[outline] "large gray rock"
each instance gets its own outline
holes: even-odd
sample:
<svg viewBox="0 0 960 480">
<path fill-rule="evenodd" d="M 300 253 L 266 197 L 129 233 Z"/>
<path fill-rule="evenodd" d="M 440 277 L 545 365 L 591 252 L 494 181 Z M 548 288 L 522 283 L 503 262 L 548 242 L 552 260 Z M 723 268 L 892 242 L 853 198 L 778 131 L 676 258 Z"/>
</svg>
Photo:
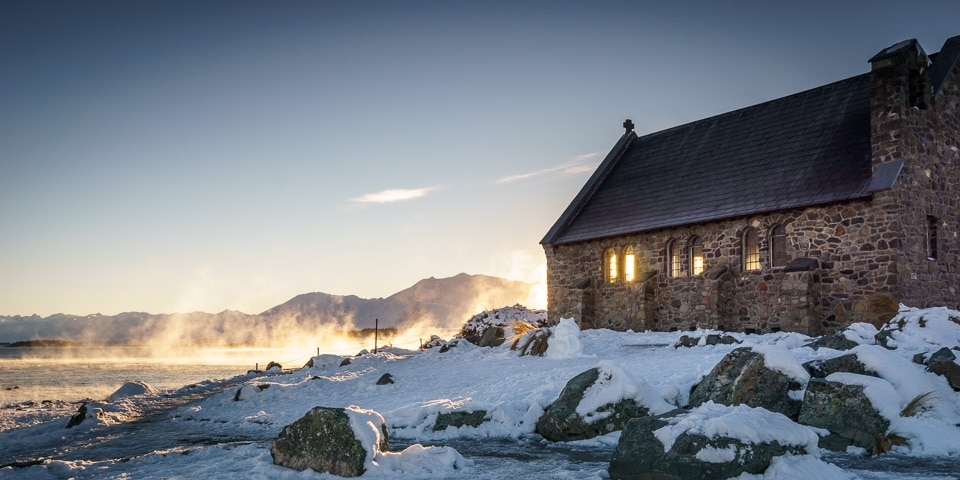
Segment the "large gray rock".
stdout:
<svg viewBox="0 0 960 480">
<path fill-rule="evenodd" d="M 301 418 L 289 425 L 285 426 L 271 447 L 271 453 L 275 464 L 302 471 L 309 468 L 317 472 L 325 472 L 344 477 L 354 477 L 362 474 L 368 452 L 357 438 L 351 426 L 350 417 L 343 408 L 314 407 Z M 381 451 L 388 451 L 386 427 L 381 424 L 382 435 L 379 447 Z"/>
<path fill-rule="evenodd" d="M 591 438 L 619 430 L 631 419 L 648 415 L 648 409 L 632 399 L 626 399 L 614 404 L 608 404 L 599 408 L 598 412 L 610 412 L 609 415 L 594 421 L 589 421 L 577 413 L 576 409 L 583 399 L 585 392 L 596 383 L 600 376 L 599 368 L 591 368 L 568 381 L 558 398 L 546 408 L 536 425 L 536 432 L 551 441 L 570 441 Z"/>
<path fill-rule="evenodd" d="M 704 435 L 686 432 L 679 435 L 669 449 L 654 435 L 655 431 L 667 426 L 669 419 L 687 414 L 679 409 L 663 415 L 637 418 L 627 423 L 614 452 L 608 471 L 612 480 L 660 480 L 725 479 L 738 476 L 744 473 L 761 474 L 769 467 L 773 457 L 788 454 L 807 454 L 805 446 L 783 445 L 776 441 L 768 442 L 748 443 L 743 440 L 722 436 L 711 438 Z"/>
<path fill-rule="evenodd" d="M 860 385 L 851 385 L 814 378 L 808 382 L 798 422 L 803 424 L 828 430 L 831 434 L 820 439 L 820 447 L 841 452 L 851 445 L 869 449 L 873 446 L 879 436 L 884 435 L 889 427 L 889 421 L 882 417 L 863 393 L 864 387 Z"/>
<path fill-rule="evenodd" d="M 852 353 L 824 360 L 812 360 L 802 365 L 813 378 L 825 378 L 834 373 L 845 372 L 871 376 L 880 377 L 877 373 L 865 367 L 856 354 Z"/>
<path fill-rule="evenodd" d="M 734 350 L 728 354 L 715 366 L 713 370 L 696 385 L 691 392 L 689 403 L 690 407 L 697 407 L 709 401 L 725 405 L 734 405 L 743 404 L 753 407 L 761 407 L 771 411 L 781 413 L 794 420 L 799 416 L 800 402 L 790 397 L 789 392 L 800 390 L 803 386 L 794 379 L 778 371 L 766 367 L 763 355 L 746 346 Z"/>
<path fill-rule="evenodd" d="M 844 351 L 852 349 L 858 345 L 858 343 L 848 339 L 841 332 L 821 336 L 815 340 L 805 345 L 816 350 L 820 348 L 827 348 Z"/>
<path fill-rule="evenodd" d="M 449 427 L 454 427 L 456 428 L 464 426 L 478 427 L 486 420 L 487 410 L 477 410 L 472 412 L 457 412 L 439 413 L 433 427 L 433 431 L 442 431 Z"/>
<path fill-rule="evenodd" d="M 929 363 L 927 370 L 931 372 L 944 377 L 953 390 L 960 391 L 960 365 L 951 360 L 942 360 Z"/>
</svg>

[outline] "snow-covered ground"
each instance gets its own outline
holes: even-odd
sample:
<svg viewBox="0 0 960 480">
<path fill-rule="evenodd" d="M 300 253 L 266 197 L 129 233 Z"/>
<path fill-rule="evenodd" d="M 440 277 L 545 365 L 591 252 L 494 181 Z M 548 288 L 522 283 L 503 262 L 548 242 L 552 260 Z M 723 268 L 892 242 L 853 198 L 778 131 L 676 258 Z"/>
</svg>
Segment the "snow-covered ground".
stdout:
<svg viewBox="0 0 960 480">
<path fill-rule="evenodd" d="M 328 474 L 295 471 L 272 464 L 270 444 L 284 426 L 300 418 L 314 406 L 356 407 L 377 412 L 385 419 L 394 453 L 373 459 L 364 478 L 609 478 L 606 469 L 620 433 L 567 444 L 548 443 L 533 432 L 538 418 L 571 378 L 595 365 L 608 374 L 603 397 L 585 397 L 589 404 L 610 401 L 610 392 L 662 405 L 686 406 L 691 388 L 728 353 L 739 346 L 757 346 L 768 366 L 804 382 L 808 377 L 800 363 L 841 355 L 837 350 L 804 347 L 811 338 L 791 332 L 760 335 L 733 334 L 743 344 L 674 348 L 681 335 L 702 336 L 709 332 L 638 333 L 572 329 L 567 324 L 557 330 L 545 357 L 520 356 L 508 346 L 481 348 L 463 341 L 441 354 L 439 347 L 423 351 L 387 350 L 351 358 L 351 364 L 340 367 L 343 357 L 321 355 L 313 359 L 314 366 L 280 375 L 238 377 L 230 388 L 172 408 L 156 409 L 160 398 L 176 398 L 190 392 L 158 392 L 130 387 L 114 396 L 114 401 L 89 406 L 104 410 L 71 429 L 65 429 L 68 417 L 42 421 L 0 433 L 0 465 L 28 458 L 9 458 L 5 447 L 28 444 L 54 453 L 30 466 L 0 468 L 0 478 L 335 478 Z M 939 308 L 902 310 L 903 330 L 893 334 L 896 351 L 874 345 L 875 327 L 858 323 L 846 331 L 846 337 L 862 344 L 853 351 L 882 377 L 868 381 L 866 394 L 908 444 L 894 448 L 891 456 L 868 458 L 865 451 L 823 454 L 814 447 L 811 454 L 778 458 L 764 476 L 743 475 L 743 479 L 776 478 L 956 478 L 949 465 L 960 465 L 960 393 L 954 392 L 944 380 L 912 362 L 913 355 L 960 345 L 960 312 Z M 697 410 L 701 423 L 683 427 L 728 432 L 741 431 L 737 424 L 741 409 L 709 405 Z M 487 410 L 487 421 L 478 427 L 467 426 L 436 431 L 432 428 L 439 412 Z M 808 445 L 816 430 L 793 423 L 781 416 L 770 420 L 769 438 L 786 435 Z M 932 391 L 932 408 L 914 417 L 902 418 L 897 412 L 917 394 Z M 123 427 L 152 409 L 158 413 L 133 429 Z M 921 465 L 905 475 L 895 462 Z M 376 385 L 378 378 L 390 372 L 394 384 Z M 136 439 L 149 434 L 167 439 L 158 443 Z M 845 470 L 830 463 L 844 463 Z"/>
</svg>

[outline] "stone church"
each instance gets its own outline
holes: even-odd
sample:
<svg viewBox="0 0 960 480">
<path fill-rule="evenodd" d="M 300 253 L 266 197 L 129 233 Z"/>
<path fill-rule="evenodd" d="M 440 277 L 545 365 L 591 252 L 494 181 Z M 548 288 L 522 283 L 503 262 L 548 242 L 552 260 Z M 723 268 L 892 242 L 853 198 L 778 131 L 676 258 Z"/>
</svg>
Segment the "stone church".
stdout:
<svg viewBox="0 0 960 480">
<path fill-rule="evenodd" d="M 661 331 L 712 328 L 753 332 L 792 331 L 818 335 L 864 319 L 877 305 L 960 306 L 960 67 L 960 38 L 949 38 L 937 54 L 927 54 L 915 39 L 882 50 L 869 60 L 870 72 L 796 94 L 639 137 L 628 119 L 625 132 L 541 242 L 546 253 L 549 320 L 573 316 L 583 327 Z"/>
</svg>

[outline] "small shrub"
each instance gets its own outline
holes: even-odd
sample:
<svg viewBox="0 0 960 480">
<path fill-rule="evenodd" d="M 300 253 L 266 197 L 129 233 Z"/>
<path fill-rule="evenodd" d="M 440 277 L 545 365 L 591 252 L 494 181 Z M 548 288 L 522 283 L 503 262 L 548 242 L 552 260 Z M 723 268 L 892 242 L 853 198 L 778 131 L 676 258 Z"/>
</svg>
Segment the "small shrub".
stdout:
<svg viewBox="0 0 960 480">
<path fill-rule="evenodd" d="M 901 410 L 900 417 L 913 417 L 931 410 L 935 409 L 934 401 L 936 398 L 933 391 L 931 391 L 917 395 Z"/>
<path fill-rule="evenodd" d="M 856 321 L 870 323 L 874 325 L 877 329 L 880 329 L 895 316 L 899 313 L 899 302 L 894 296 L 888 293 L 874 293 L 856 302 L 853 308 Z"/>
<path fill-rule="evenodd" d="M 889 453 L 894 446 L 900 446 L 907 445 L 907 439 L 892 431 L 882 435 L 878 435 L 875 443 L 870 450 L 871 455 L 876 455 Z"/>
</svg>

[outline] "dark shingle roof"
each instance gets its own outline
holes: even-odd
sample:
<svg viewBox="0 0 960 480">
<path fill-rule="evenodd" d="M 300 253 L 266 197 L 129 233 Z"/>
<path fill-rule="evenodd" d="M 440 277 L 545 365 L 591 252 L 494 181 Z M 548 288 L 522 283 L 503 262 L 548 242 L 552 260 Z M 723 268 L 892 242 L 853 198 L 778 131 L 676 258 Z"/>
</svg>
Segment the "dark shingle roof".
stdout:
<svg viewBox="0 0 960 480">
<path fill-rule="evenodd" d="M 561 244 L 740 216 L 865 197 L 878 187 L 871 184 L 870 106 L 870 76 L 865 74 L 804 92 L 640 137 L 629 132 L 624 135 L 543 240 L 543 244 Z"/>
<path fill-rule="evenodd" d="M 960 36 L 956 36 L 946 40 L 942 48 L 931 65 L 931 78 L 934 95 L 938 94 L 950 72 L 960 58 Z"/>
</svg>

